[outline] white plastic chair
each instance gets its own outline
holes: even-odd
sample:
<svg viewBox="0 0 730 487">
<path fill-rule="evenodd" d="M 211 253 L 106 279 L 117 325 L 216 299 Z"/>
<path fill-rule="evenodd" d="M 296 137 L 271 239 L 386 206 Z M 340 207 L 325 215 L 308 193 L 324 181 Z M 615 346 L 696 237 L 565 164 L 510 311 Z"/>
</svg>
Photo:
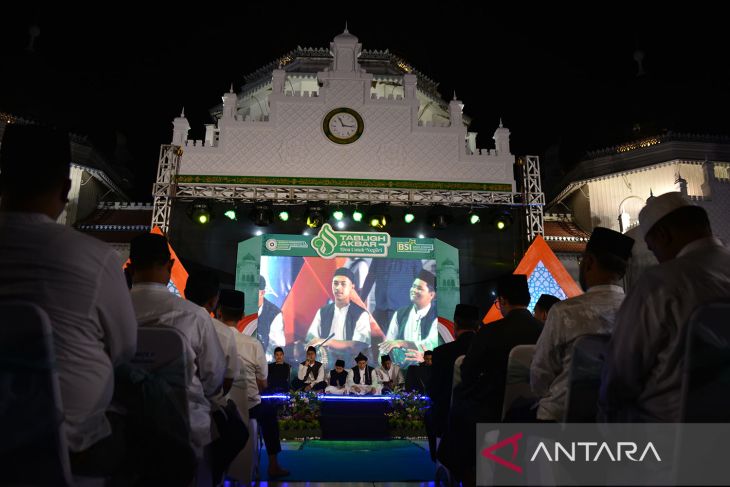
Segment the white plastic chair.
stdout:
<svg viewBox="0 0 730 487">
<path fill-rule="evenodd" d="M 503 420 L 506 414 L 517 400 L 522 399 L 537 399 L 530 386 L 530 369 L 536 346 L 532 344 L 530 345 L 519 345 L 514 347 L 510 352 L 508 359 L 502 415 Z"/>
</svg>

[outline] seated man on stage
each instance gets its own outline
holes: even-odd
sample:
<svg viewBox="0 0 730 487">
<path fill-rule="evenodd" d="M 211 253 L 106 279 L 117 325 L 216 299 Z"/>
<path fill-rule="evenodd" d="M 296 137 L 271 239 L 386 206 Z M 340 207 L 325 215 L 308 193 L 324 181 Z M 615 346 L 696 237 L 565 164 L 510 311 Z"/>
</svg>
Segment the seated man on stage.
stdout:
<svg viewBox="0 0 730 487">
<path fill-rule="evenodd" d="M 288 392 L 291 387 L 290 383 L 291 371 L 292 366 L 284 361 L 284 353 L 282 347 L 276 347 L 274 351 L 274 356 L 275 362 L 268 364 L 268 387 L 267 392 L 276 393 Z"/>
<path fill-rule="evenodd" d="M 394 365 L 389 355 L 383 355 L 381 358 L 381 366 L 375 370 L 379 381 L 382 385 L 382 392 L 389 392 L 403 385 L 404 381 L 400 367 L 398 365 Z"/>
<path fill-rule="evenodd" d="M 316 351 L 315 347 L 311 346 L 307 348 L 306 360 L 299 365 L 298 375 L 293 384 L 293 390 L 302 390 L 306 392 L 311 390 L 318 391 L 324 390 L 327 384 L 324 379 L 325 377 L 325 371 L 322 363 L 316 360 Z"/>
<path fill-rule="evenodd" d="M 332 281 L 332 291 L 334 298 L 334 303 L 327 304 L 318 310 L 308 331 L 306 337 L 309 346 L 322 346 L 321 353 L 327 356 L 330 364 L 337 359 L 344 359 L 362 351 L 370 346 L 370 315 L 365 309 L 351 301 L 351 293 L 353 292 L 355 276 L 350 269 L 342 267 L 335 271 Z"/>
<path fill-rule="evenodd" d="M 406 360 L 411 364 L 423 361 L 423 351 L 432 350 L 438 346 L 438 318 L 435 306 L 431 305 L 436 296 L 435 289 L 435 275 L 423 268 L 412 284 L 410 291 L 411 304 L 398 310 L 391 319 L 385 341 L 379 345 L 381 354 L 389 354 L 391 350 L 401 348 L 406 350 Z"/>
<path fill-rule="evenodd" d="M 336 361 L 334 370 L 330 371 L 329 376 L 328 385 L 324 391 L 329 394 L 346 395 L 349 393 L 349 388 L 348 384 L 352 371 L 346 370 L 344 369 L 345 363 L 342 359 Z"/>
<path fill-rule="evenodd" d="M 377 375 L 372 367 L 367 366 L 368 358 L 361 353 L 355 359 L 358 365 L 353 367 L 348 375 L 350 393 L 355 395 L 380 394 L 382 387 L 378 382 Z"/>
</svg>

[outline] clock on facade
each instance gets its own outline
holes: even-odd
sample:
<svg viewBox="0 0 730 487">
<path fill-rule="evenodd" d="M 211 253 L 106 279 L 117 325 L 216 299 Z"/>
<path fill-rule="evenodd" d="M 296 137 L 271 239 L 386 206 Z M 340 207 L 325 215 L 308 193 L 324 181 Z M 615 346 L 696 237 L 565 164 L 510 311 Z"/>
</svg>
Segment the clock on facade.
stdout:
<svg viewBox="0 0 730 487">
<path fill-rule="evenodd" d="M 324 117 L 323 124 L 323 130 L 328 139 L 337 144 L 349 144 L 354 142 L 359 139 L 363 132 L 364 128 L 363 120 L 360 114 L 349 108 L 342 107 L 333 109 Z"/>
</svg>

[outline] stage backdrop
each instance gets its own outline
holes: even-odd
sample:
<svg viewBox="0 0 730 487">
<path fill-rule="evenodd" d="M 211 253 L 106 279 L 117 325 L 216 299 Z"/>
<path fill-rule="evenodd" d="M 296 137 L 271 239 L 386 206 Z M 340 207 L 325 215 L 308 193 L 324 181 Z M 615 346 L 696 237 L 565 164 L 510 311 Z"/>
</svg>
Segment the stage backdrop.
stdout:
<svg viewBox="0 0 730 487">
<path fill-rule="evenodd" d="M 303 360 L 306 348 L 313 338 L 320 338 L 312 326 L 321 309 L 334 301 L 332 281 L 335 271 L 341 267 L 350 268 L 355 278 L 349 298 L 351 302 L 367 311 L 369 324 L 366 337 L 355 329 L 355 338 L 369 359 L 369 365 L 376 366 L 381 353 L 388 352 L 395 363 L 406 366 L 419 362 L 424 351 L 453 339 L 452 321 L 454 310 L 460 299 L 459 288 L 458 249 L 436 239 L 395 238 L 384 232 L 356 232 L 336 231 L 326 223 L 316 236 L 267 234 L 238 243 L 235 289 L 245 292 L 247 314 L 257 313 L 257 318 L 246 325 L 243 332 L 258 335 L 270 358 L 275 346 L 283 344 L 289 363 Z M 407 313 L 425 295 L 432 309 L 418 323 L 422 330 L 420 340 L 403 335 Z M 332 349 L 326 345 L 319 348 L 318 357 L 331 368 L 336 357 L 344 359 L 347 367 L 353 367 L 355 352 Z M 435 276 L 433 289 L 419 292 L 415 290 L 424 275 L 428 281 L 429 272 Z"/>
</svg>

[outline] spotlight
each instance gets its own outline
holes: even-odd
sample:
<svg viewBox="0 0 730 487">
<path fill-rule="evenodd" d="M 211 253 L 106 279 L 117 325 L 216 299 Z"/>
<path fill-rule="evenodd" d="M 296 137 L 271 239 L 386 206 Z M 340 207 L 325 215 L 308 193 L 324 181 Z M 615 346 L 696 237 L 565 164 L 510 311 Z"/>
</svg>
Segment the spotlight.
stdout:
<svg viewBox="0 0 730 487">
<path fill-rule="evenodd" d="M 481 219 L 480 220 L 480 215 L 472 209 L 467 215 L 469 223 L 473 225 L 479 223 Z"/>
<path fill-rule="evenodd" d="M 371 227 L 377 229 L 383 229 L 387 226 L 390 221 L 390 217 L 385 207 L 379 207 L 374 207 L 372 211 L 368 215 L 368 222 Z"/>
<path fill-rule="evenodd" d="M 338 208 L 332 214 L 333 218 L 338 222 L 340 222 L 344 217 L 344 212 L 343 210 Z"/>
<path fill-rule="evenodd" d="M 352 215 L 353 221 L 357 222 L 361 222 L 364 214 L 357 209 L 356 208 Z"/>
<path fill-rule="evenodd" d="M 205 225 L 209 223 L 212 218 L 212 215 L 208 203 L 194 203 L 191 208 L 190 216 L 194 222 L 200 225 Z"/>
<path fill-rule="evenodd" d="M 418 238 L 421 239 L 425 238 L 425 235 L 423 234 L 418 234 Z"/>
<path fill-rule="evenodd" d="M 501 210 L 496 213 L 492 219 L 492 224 L 496 229 L 501 231 L 506 229 L 512 224 L 513 220 L 512 216 L 510 211 L 506 210 Z"/>
<path fill-rule="evenodd" d="M 232 209 L 225 211 L 224 216 L 233 221 L 236 221 L 237 219 L 237 215 L 236 210 Z"/>
<path fill-rule="evenodd" d="M 429 224 L 434 228 L 438 229 L 442 229 L 448 227 L 451 223 L 453 218 L 450 214 L 442 213 L 434 213 L 429 216 Z"/>
<path fill-rule="evenodd" d="M 279 212 L 278 215 L 279 220 L 284 222 L 288 221 L 289 217 L 289 215 L 288 211 L 284 210 L 283 210 Z"/>
<path fill-rule="evenodd" d="M 412 211 L 413 210 L 407 210 L 404 215 L 404 222 L 408 224 L 412 223 L 414 221 L 415 217 L 415 216 Z"/>
<path fill-rule="evenodd" d="M 260 236 L 264 233 L 260 230 L 256 230 L 255 233 L 256 236 Z"/>
<path fill-rule="evenodd" d="M 338 221 L 336 224 L 337 228 L 342 229 L 344 229 L 346 226 L 344 221 Z"/>
<path fill-rule="evenodd" d="M 249 217 L 253 222 L 256 226 L 267 226 L 271 224 L 273 220 L 273 212 L 269 204 L 255 204 L 249 215 Z"/>
<path fill-rule="evenodd" d="M 321 226 L 326 220 L 326 214 L 322 205 L 313 205 L 308 208 L 306 215 L 306 225 L 310 228 L 317 228 Z"/>
</svg>

